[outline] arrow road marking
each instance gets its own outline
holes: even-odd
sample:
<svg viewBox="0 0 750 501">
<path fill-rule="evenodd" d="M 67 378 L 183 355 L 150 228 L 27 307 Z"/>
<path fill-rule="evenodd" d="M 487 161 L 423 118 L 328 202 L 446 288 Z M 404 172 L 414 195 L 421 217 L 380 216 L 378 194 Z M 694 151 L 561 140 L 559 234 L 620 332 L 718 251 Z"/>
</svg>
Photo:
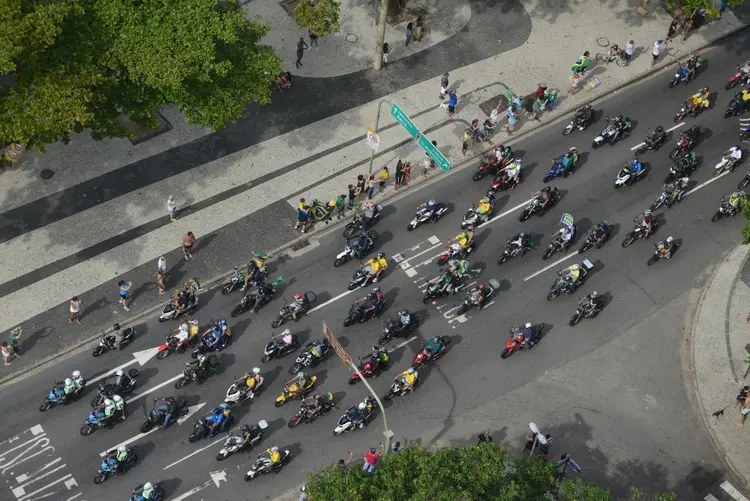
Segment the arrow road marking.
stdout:
<svg viewBox="0 0 750 501">
<path fill-rule="evenodd" d="M 95 383 L 114 374 L 117 370 L 121 370 L 134 364 L 137 363 L 141 366 L 145 365 L 146 363 L 158 353 L 159 349 L 158 347 L 135 352 L 131 355 L 135 358 L 98 376 L 87 380 L 88 385 L 89 384 Z"/>
<path fill-rule="evenodd" d="M 161 388 L 178 380 L 183 377 L 183 374 L 179 374 L 173 377 L 168 380 L 133 396 L 126 400 L 127 405 L 128 404 L 141 398 Z"/>
<path fill-rule="evenodd" d="M 213 480 L 208 480 L 202 485 L 194 488 L 173 499 L 172 501 L 183 501 L 189 497 L 207 487 L 208 487 L 214 483 Z"/>
<path fill-rule="evenodd" d="M 177 422 L 181 425 L 187 421 L 191 416 L 197 412 L 203 407 L 207 404 L 204 402 L 193 406 L 189 406 L 187 415 L 178 418 Z"/>
</svg>

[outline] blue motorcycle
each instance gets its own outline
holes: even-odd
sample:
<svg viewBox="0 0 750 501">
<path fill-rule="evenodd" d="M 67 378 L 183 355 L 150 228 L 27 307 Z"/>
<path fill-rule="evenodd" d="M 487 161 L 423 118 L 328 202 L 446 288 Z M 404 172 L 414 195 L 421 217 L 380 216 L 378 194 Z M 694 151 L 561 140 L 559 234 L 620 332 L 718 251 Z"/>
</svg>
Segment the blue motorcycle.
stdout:
<svg viewBox="0 0 750 501">
<path fill-rule="evenodd" d="M 52 390 L 50 390 L 47 397 L 44 402 L 40 405 L 39 409 L 42 413 L 49 409 L 58 405 L 66 405 L 70 402 L 70 398 L 66 399 L 65 394 L 63 388 L 59 386 L 55 386 Z"/>
<path fill-rule="evenodd" d="M 94 478 L 94 484 L 101 484 L 109 478 L 117 473 L 116 467 L 110 463 L 110 457 L 106 457 L 101 460 L 100 468 Z M 137 456 L 133 450 L 128 448 L 127 451 L 127 456 L 123 465 L 120 471 L 121 475 L 129 468 L 134 465 L 137 459 Z"/>
<path fill-rule="evenodd" d="M 670 81 L 669 88 L 673 88 L 677 86 L 681 82 L 685 82 L 686 85 L 690 80 L 690 70 L 686 67 L 680 67 L 674 75 Z"/>
<path fill-rule="evenodd" d="M 576 147 L 571 147 L 569 151 L 572 155 L 568 158 L 567 154 L 554 158 L 549 171 L 543 178 L 543 182 L 547 183 L 559 176 L 567 177 L 568 174 L 575 168 L 578 158 Z"/>
<path fill-rule="evenodd" d="M 87 436 L 91 434 L 98 429 L 106 426 L 107 422 L 106 418 L 103 412 L 96 409 L 94 409 L 89 415 L 84 424 L 80 430 L 80 432 L 83 436 Z"/>
</svg>

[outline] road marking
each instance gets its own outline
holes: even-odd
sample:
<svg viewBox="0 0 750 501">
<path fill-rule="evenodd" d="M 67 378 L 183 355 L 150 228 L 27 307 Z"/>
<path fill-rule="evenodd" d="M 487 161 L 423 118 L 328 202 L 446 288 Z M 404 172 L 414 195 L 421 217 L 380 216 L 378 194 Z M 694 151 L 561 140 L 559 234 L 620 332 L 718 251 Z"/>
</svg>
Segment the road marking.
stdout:
<svg viewBox="0 0 750 501">
<path fill-rule="evenodd" d="M 675 130 L 685 125 L 685 122 L 681 122 L 676 125 L 666 130 L 666 132 L 670 132 Z M 642 142 L 638 144 L 631 148 L 631 151 L 634 151 L 639 148 L 645 144 L 645 142 Z"/>
<path fill-rule="evenodd" d="M 210 475 L 212 480 L 216 486 L 219 489 L 221 481 L 226 482 L 227 480 L 227 475 L 225 471 L 226 470 L 220 470 L 218 471 L 214 471 L 210 472 Z"/>
<path fill-rule="evenodd" d="M 565 261 L 580 255 L 576 252 L 571 251 L 571 253 L 565 256 L 551 264 L 529 276 L 524 279 L 524 283 L 525 282 L 549 270 L 550 269 L 555 267 Z M 583 257 L 580 258 L 583 259 Z"/>
<path fill-rule="evenodd" d="M 321 304 L 313 308 L 308 311 L 308 314 L 318 310 L 350 294 L 355 291 L 348 290 L 343 293 L 336 296 Z"/>
<path fill-rule="evenodd" d="M 164 471 L 176 465 L 193 456 L 218 444 L 223 444 L 226 438 L 220 438 L 213 441 L 206 446 L 201 448 L 194 451 L 188 455 L 164 467 Z"/>
<path fill-rule="evenodd" d="M 729 481 L 725 481 L 720 487 L 731 496 L 738 501 L 748 501 L 748 499 L 737 490 Z"/>
<path fill-rule="evenodd" d="M 413 266 L 413 268 L 416 268 L 430 264 L 438 258 L 444 253 L 442 251 L 438 254 L 430 257 L 424 261 Z"/>
<path fill-rule="evenodd" d="M 148 389 L 140 393 L 133 396 L 126 400 L 126 405 L 145 396 L 165 386 L 178 380 L 183 377 L 183 373 L 173 377 L 166 381 Z"/>
<path fill-rule="evenodd" d="M 183 501 L 189 497 L 207 487 L 208 487 L 214 483 L 213 480 L 208 480 L 202 485 L 194 488 L 171 500 L 172 501 Z"/>
<path fill-rule="evenodd" d="M 206 402 L 203 402 L 196 405 L 188 407 L 188 412 L 184 416 L 177 418 L 177 423 L 180 425 L 187 421 L 191 416 L 197 412 L 206 405 Z"/>
<path fill-rule="evenodd" d="M 510 209 L 506 210 L 506 211 L 479 225 L 477 228 L 481 228 L 489 224 L 518 210 L 519 209 L 524 207 L 530 203 L 535 198 L 532 198 Z"/>
<path fill-rule="evenodd" d="M 730 171 L 724 171 L 723 173 L 710 179 L 707 181 L 698 185 L 683 195 L 683 198 L 695 192 L 725 176 L 726 175 L 730 174 Z"/>
<path fill-rule="evenodd" d="M 111 451 L 116 449 L 121 446 L 126 446 L 156 431 L 158 429 L 156 427 L 145 433 L 141 433 L 135 436 L 100 453 L 100 457 L 105 457 Z"/>
<path fill-rule="evenodd" d="M 409 269 L 404 270 L 407 276 L 411 278 L 417 275 L 418 273 L 415 269 L 411 268 L 407 268 Z"/>
<path fill-rule="evenodd" d="M 439 242 L 430 247 L 400 262 L 399 265 L 404 270 L 410 267 L 409 261 L 414 259 L 426 253 L 431 251 L 437 247 L 441 246 L 441 243 Z"/>
<path fill-rule="evenodd" d="M 719 501 L 713 495 L 709 494 L 704 498 L 704 501 Z"/>
<path fill-rule="evenodd" d="M 436 244 L 440 242 L 440 239 L 436 236 L 434 235 L 430 237 L 428 239 L 429 243 Z"/>
<path fill-rule="evenodd" d="M 135 352 L 133 354 L 134 359 L 129 361 L 102 374 L 91 379 L 86 380 L 87 384 L 95 383 L 105 378 L 114 374 L 117 370 L 121 370 L 137 362 L 141 366 L 145 365 L 150 359 L 158 353 L 159 349 L 158 347 Z"/>
<path fill-rule="evenodd" d="M 392 349 L 391 351 L 393 351 L 401 348 L 408 344 L 417 339 L 417 336 L 413 336 L 413 337 L 400 343 L 393 348 Z"/>
</svg>

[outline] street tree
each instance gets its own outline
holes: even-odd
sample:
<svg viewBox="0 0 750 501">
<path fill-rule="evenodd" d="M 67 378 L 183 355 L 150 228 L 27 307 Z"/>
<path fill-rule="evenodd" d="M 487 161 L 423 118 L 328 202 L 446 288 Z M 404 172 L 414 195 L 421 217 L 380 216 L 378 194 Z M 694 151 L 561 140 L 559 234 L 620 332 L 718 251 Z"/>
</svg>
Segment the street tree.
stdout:
<svg viewBox="0 0 750 501">
<path fill-rule="evenodd" d="M 271 48 L 260 43 L 270 28 L 255 19 L 247 19 L 236 0 L 62 0 L 54 2 L 43 0 L 6 0 L 0 15 L 4 28 L 0 34 L 0 74 L 5 75 L 0 88 L 0 144 L 16 143 L 43 148 L 44 144 L 67 139 L 70 132 L 90 129 L 94 138 L 133 136 L 132 132 L 123 126 L 122 115 L 155 126 L 155 113 L 163 103 L 176 103 L 190 123 L 215 129 L 239 118 L 249 102 L 269 103 L 272 76 L 281 71 L 281 61 Z"/>
<path fill-rule="evenodd" d="M 666 0 L 667 7 L 671 9 L 680 8 L 687 16 L 691 16 L 700 9 L 704 9 L 705 12 L 708 18 L 719 18 L 719 13 L 714 0 Z M 740 5 L 745 0 L 728 0 L 728 6 Z"/>
<path fill-rule="evenodd" d="M 745 244 L 750 244 L 750 223 L 745 223 L 741 230 L 741 243 L 747 245 Z M 739 203 L 743 203 L 742 209 L 742 214 L 745 219 L 750 220 L 750 203 L 744 203 L 742 201 Z"/>
<path fill-rule="evenodd" d="M 311 30 L 321 37 L 340 32 L 340 13 L 341 3 L 335 0 L 301 0 L 293 12 L 293 18 L 298 25 L 303 28 L 307 28 Z"/>
</svg>

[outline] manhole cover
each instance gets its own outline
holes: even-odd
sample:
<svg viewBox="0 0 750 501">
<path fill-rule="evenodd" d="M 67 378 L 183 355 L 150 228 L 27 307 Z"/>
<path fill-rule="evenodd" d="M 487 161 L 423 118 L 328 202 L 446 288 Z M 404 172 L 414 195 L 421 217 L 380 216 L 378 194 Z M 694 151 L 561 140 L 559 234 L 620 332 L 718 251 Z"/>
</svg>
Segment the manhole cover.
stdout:
<svg viewBox="0 0 750 501">
<path fill-rule="evenodd" d="M 358 41 L 358 37 L 357 35 L 352 33 L 348 33 L 345 37 L 345 40 L 350 43 L 355 43 Z"/>
<path fill-rule="evenodd" d="M 297 251 L 301 249 L 310 245 L 310 243 L 308 240 L 304 240 L 296 244 L 291 247 L 293 251 Z"/>
<path fill-rule="evenodd" d="M 44 180 L 48 180 L 52 178 L 53 177 L 55 173 L 53 170 L 49 169 L 43 169 L 40 173 L 40 178 Z"/>
</svg>

